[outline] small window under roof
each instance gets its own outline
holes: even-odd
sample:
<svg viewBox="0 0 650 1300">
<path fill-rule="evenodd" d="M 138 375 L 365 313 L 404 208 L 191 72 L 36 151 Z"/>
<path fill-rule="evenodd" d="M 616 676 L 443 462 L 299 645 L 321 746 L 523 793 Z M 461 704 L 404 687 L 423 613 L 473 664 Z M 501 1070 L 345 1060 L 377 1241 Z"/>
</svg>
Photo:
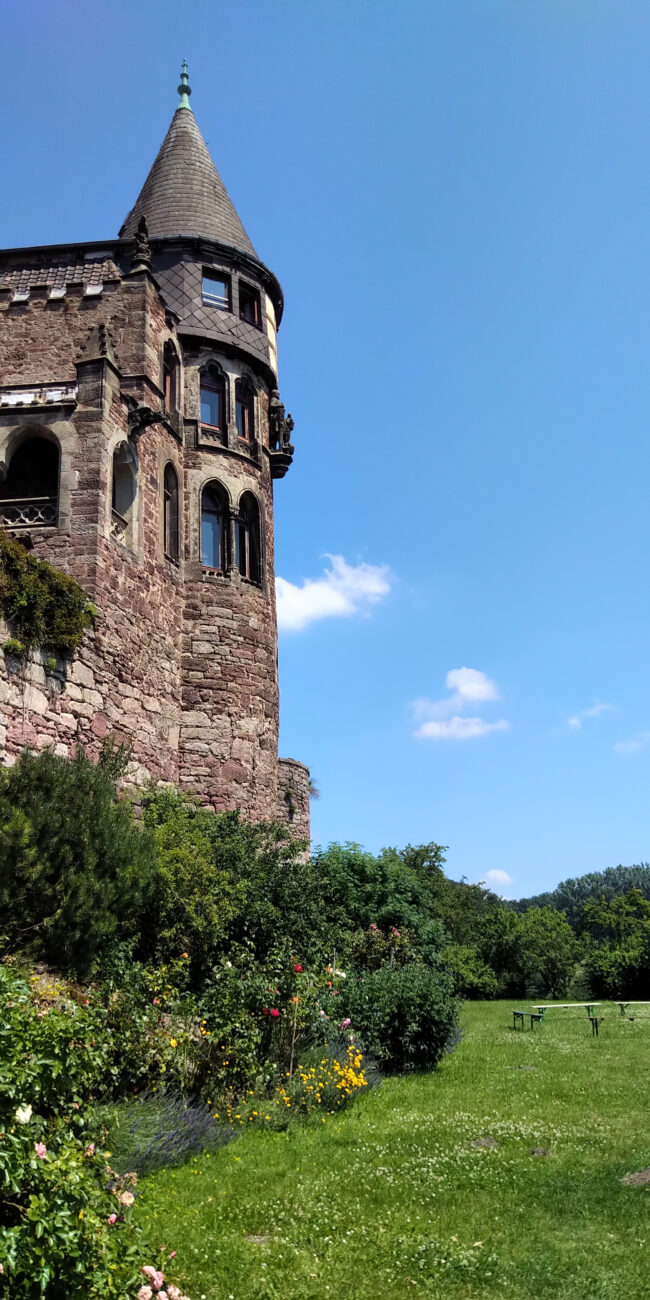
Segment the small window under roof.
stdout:
<svg viewBox="0 0 650 1300">
<path fill-rule="evenodd" d="M 230 310 L 230 281 L 229 277 L 214 273 L 204 272 L 202 282 L 202 295 L 204 304 L 223 310 Z"/>
</svg>

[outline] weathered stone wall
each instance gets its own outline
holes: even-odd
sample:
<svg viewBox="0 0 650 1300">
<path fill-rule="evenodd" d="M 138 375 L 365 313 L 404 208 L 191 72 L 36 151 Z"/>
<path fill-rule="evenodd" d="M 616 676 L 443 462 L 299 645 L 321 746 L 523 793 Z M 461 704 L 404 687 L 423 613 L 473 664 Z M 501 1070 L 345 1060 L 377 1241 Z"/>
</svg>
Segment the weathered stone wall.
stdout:
<svg viewBox="0 0 650 1300">
<path fill-rule="evenodd" d="M 60 454 L 58 527 L 33 530 L 34 553 L 77 577 L 101 613 L 74 659 L 50 672 L 40 653 L 26 663 L 0 659 L 0 742 L 8 762 L 26 745 L 69 753 L 79 741 L 95 754 L 108 734 L 131 745 L 136 770 L 178 783 L 217 810 L 238 807 L 253 820 L 281 815 L 301 837 L 309 834 L 307 770 L 288 760 L 278 805 L 278 693 L 273 538 L 273 500 L 267 412 L 272 376 L 250 348 L 247 356 L 215 339 L 180 338 L 156 282 L 146 270 L 128 274 L 117 255 L 87 263 L 78 251 L 61 296 L 54 297 L 45 252 L 12 268 L 10 282 L 0 280 L 0 461 L 7 465 L 23 439 L 37 435 L 57 442 Z M 201 494 L 206 483 L 216 479 L 227 492 L 230 512 L 230 562 L 223 574 L 206 571 L 201 564 Z M 223 441 L 212 443 L 201 434 L 199 369 L 212 359 L 226 373 L 229 396 L 228 427 Z M 259 584 L 244 579 L 234 565 L 235 523 L 242 492 L 253 492 L 260 510 L 261 574 Z M 111 501 L 113 451 L 127 445 L 137 478 L 137 493 L 124 539 L 116 538 Z M 163 480 L 166 463 L 174 464 L 180 487 L 180 552 L 176 563 L 164 557 Z M 242 446 L 234 417 L 235 380 L 244 374 L 255 384 L 255 443 Z M 165 412 L 162 386 L 162 354 L 171 339 L 182 362 L 177 412 Z M 135 440 L 130 435 L 129 416 L 136 401 L 163 415 Z M 69 385 L 71 392 L 56 396 L 35 390 L 45 384 Z"/>
<path fill-rule="evenodd" d="M 306 766 L 294 759 L 278 759 L 278 792 L 275 819 L 288 825 L 293 835 L 297 838 L 310 839 L 310 772 Z"/>
</svg>

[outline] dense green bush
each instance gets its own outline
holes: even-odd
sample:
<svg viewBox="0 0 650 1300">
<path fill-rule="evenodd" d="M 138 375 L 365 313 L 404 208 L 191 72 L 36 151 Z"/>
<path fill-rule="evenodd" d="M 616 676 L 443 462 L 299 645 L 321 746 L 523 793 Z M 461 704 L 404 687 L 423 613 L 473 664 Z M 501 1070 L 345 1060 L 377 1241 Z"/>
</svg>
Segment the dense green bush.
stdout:
<svg viewBox="0 0 650 1300">
<path fill-rule="evenodd" d="M 37 559 L 18 541 L 0 528 L 0 609 L 15 634 L 8 645 L 10 653 L 23 653 L 36 646 L 64 655 L 73 652 L 81 643 L 85 629 L 93 623 L 96 611 L 78 582 L 46 561 Z"/>
<path fill-rule="evenodd" d="M 457 1023 L 458 1008 L 449 976 L 421 965 L 401 966 L 386 966 L 359 977 L 348 976 L 340 997 L 341 1014 L 350 1018 L 352 1029 L 365 1049 L 382 1069 L 393 1072 L 408 1072 L 433 1068 L 440 1059 Z"/>
<path fill-rule="evenodd" d="M 489 999 L 497 996 L 498 988 L 497 977 L 491 967 L 484 962 L 475 948 L 469 945 L 453 944 L 443 950 L 440 956 L 441 967 L 452 977 L 454 991 L 460 996 L 473 999 Z"/>
<path fill-rule="evenodd" d="M 60 758 L 48 751 L 36 755 L 25 750 L 14 767 L 0 770 L 0 932 L 11 950 L 29 949 L 53 966 L 85 973 L 107 955 L 115 944 L 137 939 L 154 885 L 155 859 L 152 837 L 136 825 L 129 801 L 116 796 L 115 776 L 124 758 L 109 745 L 96 765 L 80 749 L 73 759 Z"/>
</svg>

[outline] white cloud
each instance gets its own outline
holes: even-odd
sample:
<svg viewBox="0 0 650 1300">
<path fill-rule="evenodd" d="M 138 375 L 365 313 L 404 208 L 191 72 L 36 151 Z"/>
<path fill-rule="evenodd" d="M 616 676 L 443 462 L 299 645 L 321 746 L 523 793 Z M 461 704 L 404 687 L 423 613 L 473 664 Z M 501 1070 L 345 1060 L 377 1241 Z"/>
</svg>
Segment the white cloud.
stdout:
<svg viewBox="0 0 650 1300">
<path fill-rule="evenodd" d="M 591 706 L 579 711 L 567 719 L 567 725 L 573 729 L 581 729 L 582 725 L 582 720 L 586 718 L 594 718 L 599 716 L 605 712 L 612 711 L 613 707 L 610 703 L 597 701 Z"/>
<path fill-rule="evenodd" d="M 504 718 L 491 724 L 479 717 L 466 717 L 455 715 L 448 719 L 438 720 L 431 720 L 422 724 L 414 733 L 416 737 L 435 739 L 446 739 L 465 740 L 483 736 L 494 731 L 504 731 L 509 729 L 509 724 Z"/>
<path fill-rule="evenodd" d="M 506 731 L 510 724 L 504 719 L 491 723 L 478 716 L 466 717 L 462 711 L 470 705 L 475 708 L 478 703 L 498 700 L 499 694 L 496 684 L 484 673 L 479 670 L 464 667 L 448 671 L 445 683 L 452 694 L 437 701 L 421 697 L 410 705 L 415 719 L 420 724 L 414 734 L 418 738 L 463 740 L 476 738 L 494 731 Z"/>
<path fill-rule="evenodd" d="M 342 617 L 365 612 L 370 606 L 379 602 L 390 592 L 392 574 L 387 566 L 362 563 L 355 565 L 348 564 L 342 556 L 328 555 L 330 566 L 319 579 L 306 579 L 298 586 L 281 577 L 276 578 L 276 596 L 278 625 L 280 629 L 298 631 L 317 620 L 329 617 Z"/>
<path fill-rule="evenodd" d="M 638 732 L 635 736 L 625 741 L 617 742 L 613 747 L 615 752 L 625 757 L 631 756 L 647 746 L 650 742 L 650 731 Z"/>
<path fill-rule="evenodd" d="M 486 872 L 483 878 L 483 882 L 489 886 L 498 886 L 505 887 L 514 884 L 513 878 L 506 872 L 500 869 L 491 869 Z"/>
<path fill-rule="evenodd" d="M 447 675 L 446 682 L 447 688 L 454 691 L 461 699 L 476 701 L 494 700 L 499 698 L 498 691 L 494 682 L 484 673 L 478 670 L 463 667 L 458 669 L 450 670 Z"/>
</svg>

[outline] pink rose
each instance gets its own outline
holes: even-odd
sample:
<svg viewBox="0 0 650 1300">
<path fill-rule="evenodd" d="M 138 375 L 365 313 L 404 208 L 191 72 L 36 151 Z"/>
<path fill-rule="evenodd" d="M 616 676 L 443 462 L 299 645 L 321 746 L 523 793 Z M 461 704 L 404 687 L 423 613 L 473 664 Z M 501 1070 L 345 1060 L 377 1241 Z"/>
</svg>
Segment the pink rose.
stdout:
<svg viewBox="0 0 650 1300">
<path fill-rule="evenodd" d="M 94 1142 L 90 1142 L 87 1147 L 85 1154 L 91 1157 L 95 1154 L 95 1146 Z"/>
<path fill-rule="evenodd" d="M 137 1293 L 137 1300 L 152 1300 L 153 1293 L 151 1287 L 147 1285 L 142 1285 L 139 1289 Z"/>
<path fill-rule="evenodd" d="M 270 1013 L 271 1017 L 275 1018 L 279 1017 L 279 1010 L 275 1008 L 271 1008 Z"/>
<path fill-rule="evenodd" d="M 34 1144 L 34 1148 L 37 1158 L 41 1159 L 45 1159 L 47 1154 L 47 1149 L 45 1144 L 39 1142 Z"/>
<path fill-rule="evenodd" d="M 114 1224 L 117 1220 L 117 1215 L 113 1212 L 108 1218 L 108 1220 L 107 1220 L 110 1225 Z"/>
<path fill-rule="evenodd" d="M 129 1207 L 134 1204 L 134 1196 L 131 1192 L 127 1191 L 123 1191 L 119 1197 L 120 1204 L 124 1206 Z"/>
<path fill-rule="evenodd" d="M 175 1258 L 177 1253 L 176 1250 L 174 1250 L 170 1252 L 170 1259 L 171 1259 Z"/>
<path fill-rule="evenodd" d="M 141 1271 L 144 1276 L 152 1280 L 157 1277 L 157 1271 L 152 1265 L 147 1265 L 142 1267 Z"/>
<path fill-rule="evenodd" d="M 79 1108 L 79 1103 L 75 1102 L 73 1102 L 72 1105 L 73 1109 L 78 1110 Z"/>
<path fill-rule="evenodd" d="M 170 1284 L 167 1288 L 167 1294 L 168 1300 L 181 1300 L 181 1292 L 179 1288 L 173 1284 Z"/>
<path fill-rule="evenodd" d="M 352 1020 L 348 1017 L 343 1020 L 342 1025 L 343 1028 L 347 1028 L 350 1024 Z"/>
</svg>

